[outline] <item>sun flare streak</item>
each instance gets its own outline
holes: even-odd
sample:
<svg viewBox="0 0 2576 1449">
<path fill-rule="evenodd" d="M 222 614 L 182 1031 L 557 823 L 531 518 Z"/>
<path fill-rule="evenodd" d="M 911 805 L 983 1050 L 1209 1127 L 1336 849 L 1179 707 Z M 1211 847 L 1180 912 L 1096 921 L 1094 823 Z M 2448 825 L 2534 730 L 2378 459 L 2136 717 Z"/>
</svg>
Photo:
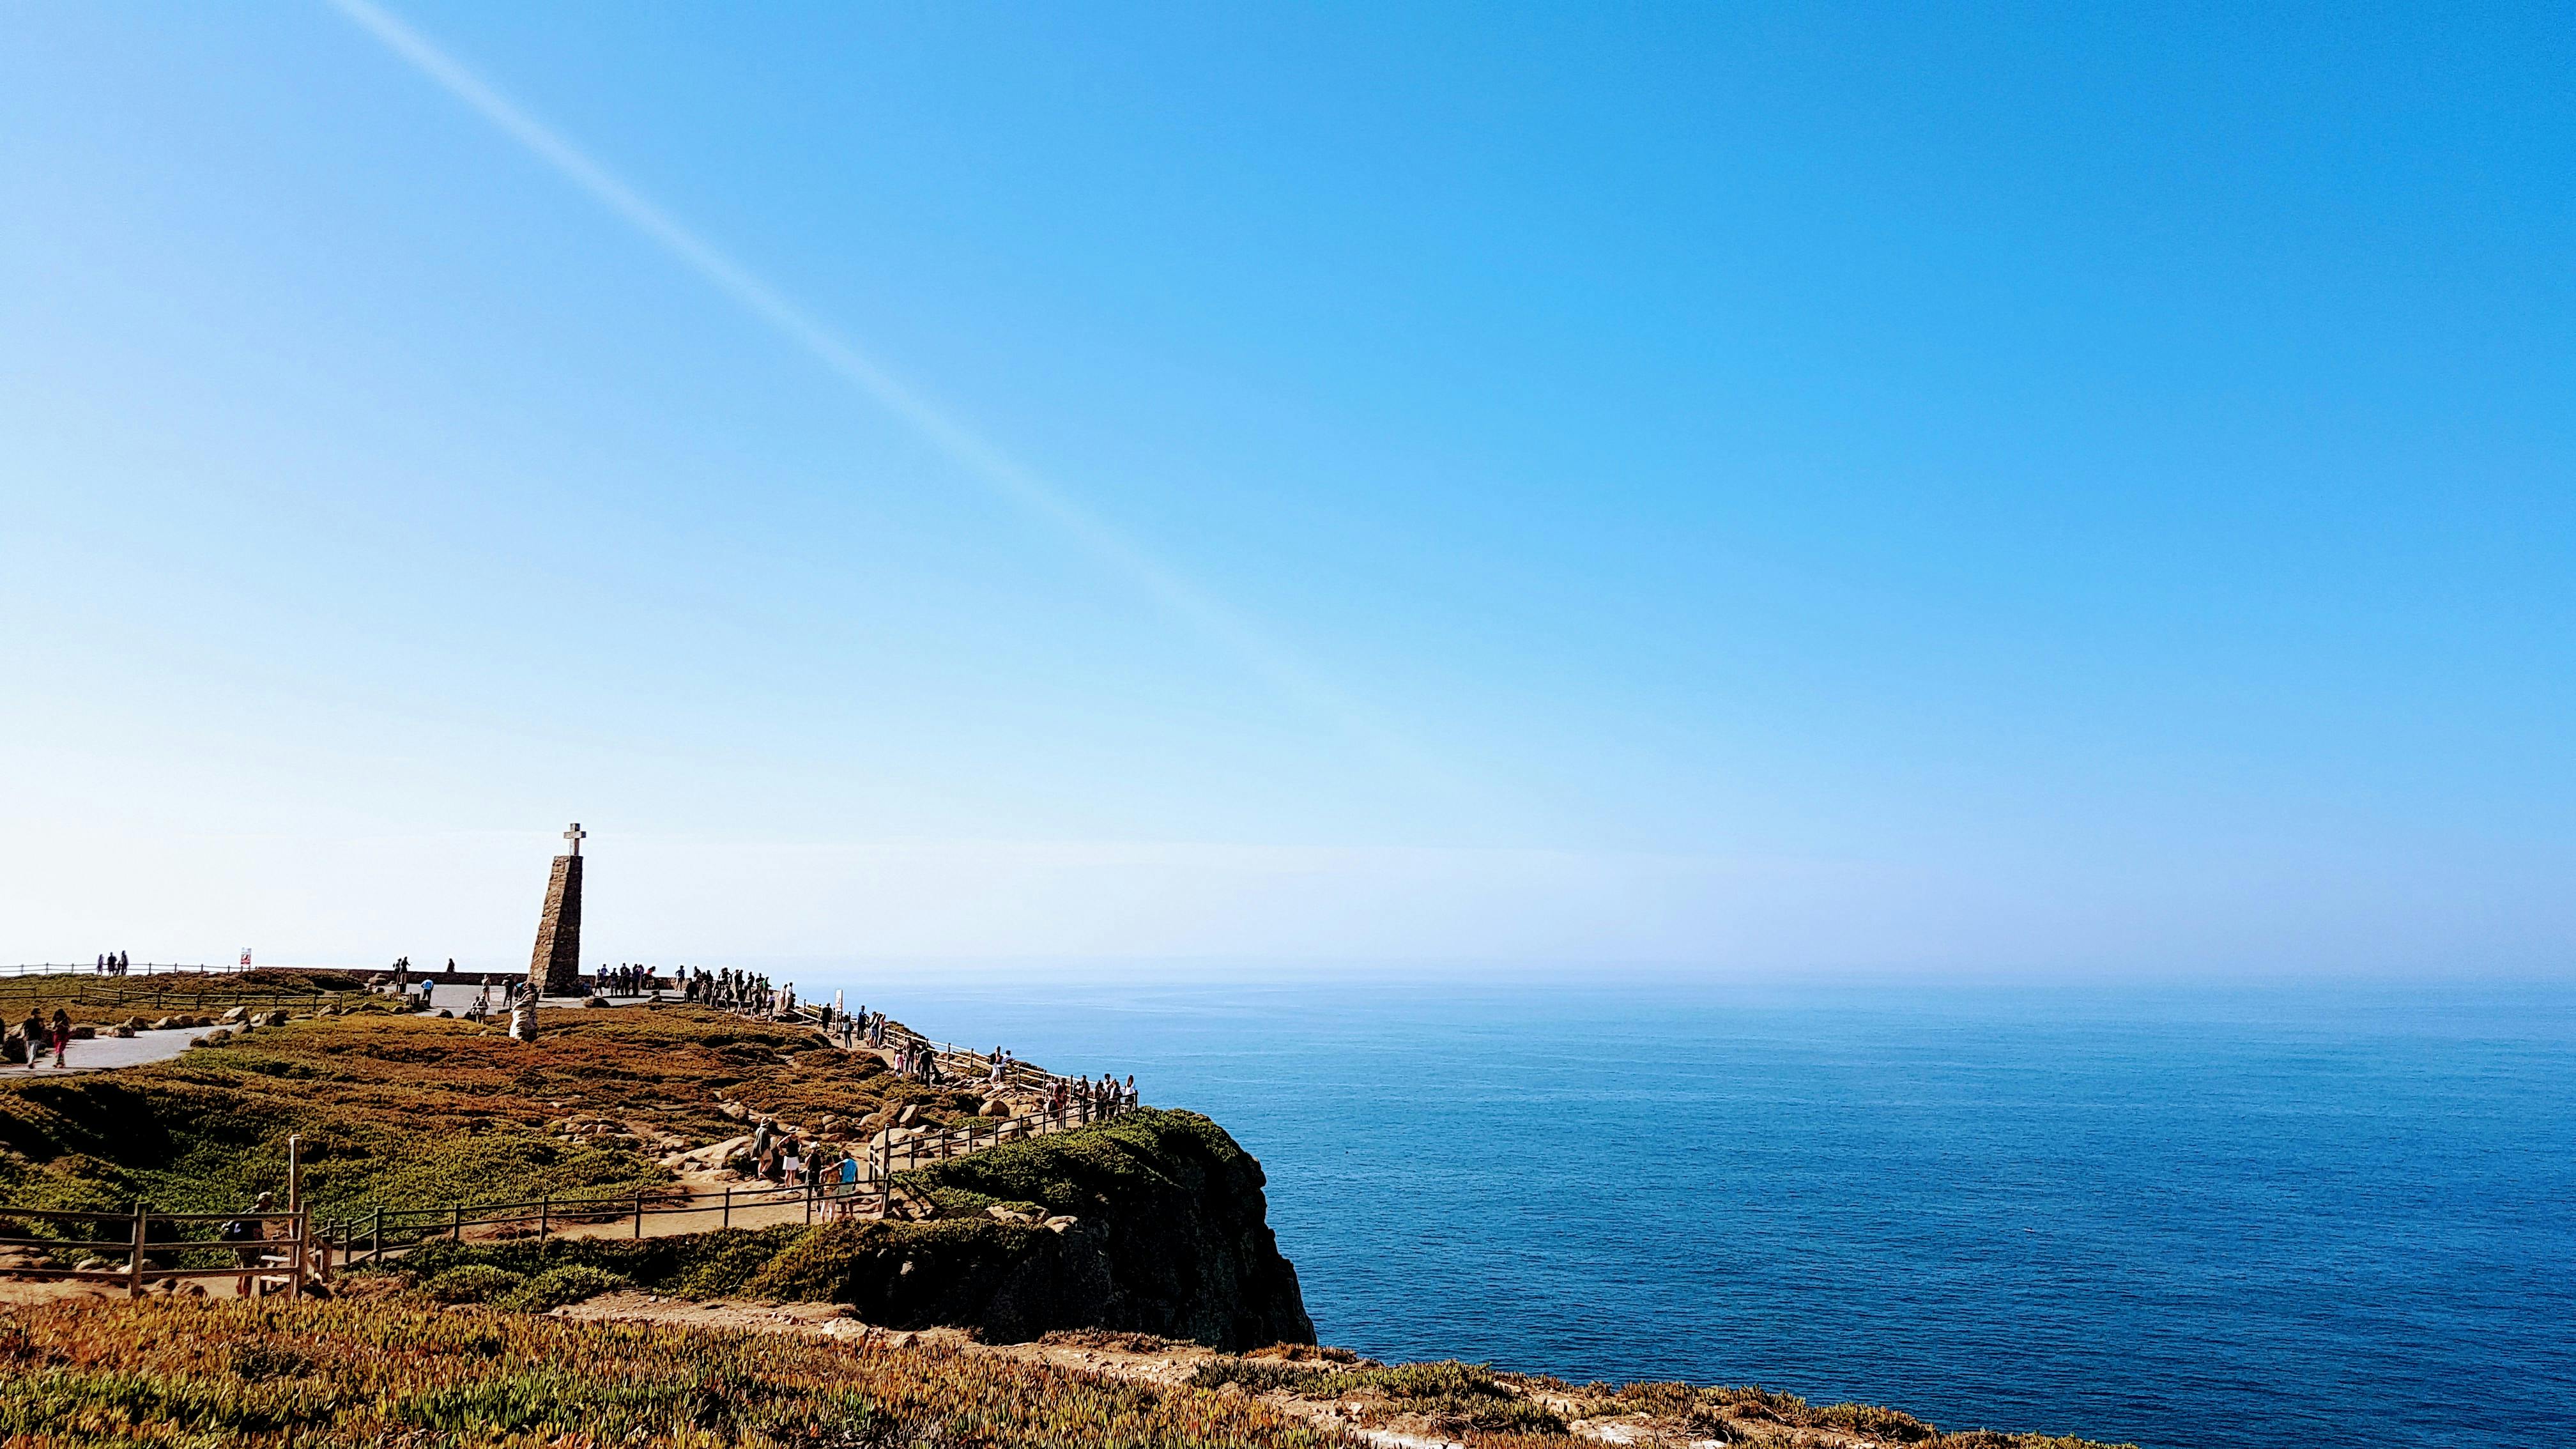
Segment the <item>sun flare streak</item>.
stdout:
<svg viewBox="0 0 2576 1449">
<path fill-rule="evenodd" d="M 1169 568 L 1069 497 L 1063 490 L 966 427 L 752 271 L 695 232 L 395 16 L 368 0 L 326 0 L 335 10 L 848 384 L 917 431 L 972 477 L 1051 524 L 1193 629 L 1227 648 L 1275 690 L 1392 761 L 1436 779 L 1447 773 L 1265 637 L 1230 606 Z"/>
</svg>

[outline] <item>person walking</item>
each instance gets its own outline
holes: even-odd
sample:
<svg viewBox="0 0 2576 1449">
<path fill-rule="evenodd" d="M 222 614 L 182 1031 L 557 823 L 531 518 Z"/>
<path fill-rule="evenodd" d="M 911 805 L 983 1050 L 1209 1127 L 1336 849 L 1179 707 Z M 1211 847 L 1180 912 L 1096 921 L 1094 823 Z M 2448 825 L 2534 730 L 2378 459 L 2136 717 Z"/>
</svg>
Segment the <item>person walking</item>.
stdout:
<svg viewBox="0 0 2576 1449">
<path fill-rule="evenodd" d="M 257 1196 L 250 1215 L 223 1223 L 218 1234 L 220 1240 L 233 1246 L 241 1272 L 237 1282 L 237 1297 L 252 1297 L 255 1285 L 255 1275 L 265 1251 L 266 1225 L 260 1215 L 271 1213 L 274 1199 L 272 1193 L 262 1192 Z"/>
<path fill-rule="evenodd" d="M 54 1012 L 51 1024 L 53 1049 L 55 1056 L 55 1066 L 60 1069 L 66 1066 L 67 1045 L 72 1035 L 72 1026 L 66 1008 L 58 1006 Z"/>
<path fill-rule="evenodd" d="M 21 1027 L 21 1036 L 26 1055 L 26 1065 L 30 1070 L 38 1067 L 46 1042 L 46 1027 L 37 1007 L 31 1005 L 27 1016 Z"/>
</svg>

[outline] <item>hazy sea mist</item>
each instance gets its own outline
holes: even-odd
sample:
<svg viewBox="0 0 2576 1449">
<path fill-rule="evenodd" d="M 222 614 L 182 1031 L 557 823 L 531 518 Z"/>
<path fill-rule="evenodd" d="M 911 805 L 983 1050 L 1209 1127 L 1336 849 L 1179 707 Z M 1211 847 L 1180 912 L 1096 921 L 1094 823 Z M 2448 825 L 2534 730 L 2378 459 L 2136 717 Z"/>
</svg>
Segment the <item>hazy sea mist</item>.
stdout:
<svg viewBox="0 0 2576 1449">
<path fill-rule="evenodd" d="M 1266 1163 L 1273 1220 L 1323 1338 L 1383 1357 L 1455 1356 L 1567 1377 L 1741 1382 L 1895 1404 L 1954 1429 L 1986 1424 L 2179 1446 L 2541 1443 L 2576 1430 L 2576 989 L 2565 986 L 1783 989 L 1654 983 L 1370 983 L 1353 979 L 1122 984 L 1022 974 L 996 981 L 836 972 L 837 985 L 933 1034 L 1007 1046 L 1058 1069 L 1135 1071 L 1149 1101 L 1213 1114 Z"/>
</svg>

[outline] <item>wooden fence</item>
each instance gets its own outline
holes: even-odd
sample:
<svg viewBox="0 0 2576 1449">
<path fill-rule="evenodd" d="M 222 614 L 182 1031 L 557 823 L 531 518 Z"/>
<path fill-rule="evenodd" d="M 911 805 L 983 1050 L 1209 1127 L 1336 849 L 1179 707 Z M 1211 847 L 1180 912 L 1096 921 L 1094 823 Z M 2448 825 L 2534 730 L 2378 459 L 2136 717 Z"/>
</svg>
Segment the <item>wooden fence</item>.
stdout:
<svg viewBox="0 0 2576 1449">
<path fill-rule="evenodd" d="M 376 994 L 365 989 L 337 991 L 228 986 L 216 983 L 151 982 L 146 990 L 135 985 L 135 978 L 100 977 L 84 973 L 74 976 L 0 978 L 0 1011 L 12 1012 L 29 1004 L 131 1007 L 133 1015 L 149 1017 L 239 1006 L 252 1009 L 305 1008 L 364 1000 Z"/>
<path fill-rule="evenodd" d="M 238 974 L 250 971 L 252 967 L 148 962 L 139 963 L 120 972 L 100 973 L 94 963 L 40 963 L 0 966 L 0 977 L 69 974 L 88 975 L 108 979 L 112 976 L 126 977 L 184 973 L 199 974 Z"/>
<path fill-rule="evenodd" d="M 379 1207 L 360 1214 L 330 1219 L 317 1225 L 316 1235 L 336 1246 L 344 1262 L 379 1262 L 435 1239 L 465 1240 L 471 1228 L 484 1237 L 550 1236 L 560 1232 L 612 1225 L 629 1225 L 632 1237 L 643 1238 L 648 1220 L 695 1214 L 710 1218 L 709 1228 L 730 1227 L 735 1212 L 770 1206 L 798 1205 L 809 1223 L 826 1199 L 810 1185 L 731 1187 L 715 1194 L 694 1193 L 682 1187 L 666 1187 L 610 1196 L 577 1197 L 548 1195 L 533 1199 L 438 1206 Z"/>
<path fill-rule="evenodd" d="M 992 1057 L 951 1043 L 935 1041 L 918 1032 L 889 1020 L 884 1033 L 888 1045 L 931 1051 L 944 1079 L 952 1085 L 972 1085 L 990 1080 Z M 1062 1077 L 1014 1058 L 1005 1064 L 1003 1085 L 1019 1089 L 1051 1091 L 1059 1082 L 1078 1090 L 1086 1079 Z M 782 1018 L 823 1029 L 836 1040 L 840 1039 L 841 1018 L 836 1018 L 829 1028 L 822 1027 L 821 1008 L 809 1003 L 800 1003 Z M 742 1013 L 761 1019 L 781 1019 L 745 1009 Z"/>
<path fill-rule="evenodd" d="M 346 1262 L 379 1262 L 431 1240 L 534 1236 L 620 1225 L 640 1239 L 654 1221 L 695 1216 L 705 1221 L 700 1231 L 731 1227 L 736 1213 L 767 1207 L 796 1206 L 805 1222 L 837 1213 L 884 1216 L 894 1210 L 894 1174 L 929 1163 L 956 1158 L 1006 1142 L 1059 1133 L 1125 1116 L 1125 1108 L 1076 1105 L 1062 1114 L 979 1121 L 869 1144 L 856 1182 L 844 1184 L 831 1174 L 836 1164 L 819 1169 L 825 1176 L 794 1185 L 737 1186 L 707 1193 L 671 1186 L 609 1196 L 545 1196 L 525 1200 L 380 1208 L 317 1222 L 313 1235 Z"/>
<path fill-rule="evenodd" d="M 306 1213 L 159 1213 L 140 1206 L 128 1214 L 15 1208 L 0 1209 L 0 1229 L 20 1230 L 38 1223 L 58 1230 L 52 1237 L 17 1231 L 0 1234 L 0 1247 L 40 1251 L 60 1258 L 83 1252 L 100 1263 L 123 1257 L 122 1266 L 60 1268 L 28 1265 L 6 1268 L 5 1276 L 41 1280 L 122 1284 L 130 1297 L 140 1297 L 149 1283 L 202 1279 L 248 1280 L 254 1293 L 266 1293 L 270 1280 L 279 1280 L 287 1297 L 300 1297 L 307 1283 L 330 1272 L 329 1247 Z M 254 1224 L 259 1237 L 237 1241 L 197 1236 L 231 1222 Z M 185 1259 L 231 1258 L 224 1266 L 189 1265 Z"/>
</svg>

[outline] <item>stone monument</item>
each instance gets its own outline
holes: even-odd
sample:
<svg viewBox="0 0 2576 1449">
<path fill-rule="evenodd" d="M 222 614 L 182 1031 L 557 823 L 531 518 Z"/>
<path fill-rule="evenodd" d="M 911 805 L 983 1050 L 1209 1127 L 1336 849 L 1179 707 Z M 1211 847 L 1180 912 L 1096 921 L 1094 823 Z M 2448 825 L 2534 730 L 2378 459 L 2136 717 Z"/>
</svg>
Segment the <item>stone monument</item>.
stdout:
<svg viewBox="0 0 2576 1449">
<path fill-rule="evenodd" d="M 570 845 L 570 853 L 555 857 L 534 946 L 529 976 L 529 997 L 587 994 L 580 976 L 580 944 L 582 861 L 579 842 L 587 835 L 576 822 L 564 834 Z"/>
</svg>

